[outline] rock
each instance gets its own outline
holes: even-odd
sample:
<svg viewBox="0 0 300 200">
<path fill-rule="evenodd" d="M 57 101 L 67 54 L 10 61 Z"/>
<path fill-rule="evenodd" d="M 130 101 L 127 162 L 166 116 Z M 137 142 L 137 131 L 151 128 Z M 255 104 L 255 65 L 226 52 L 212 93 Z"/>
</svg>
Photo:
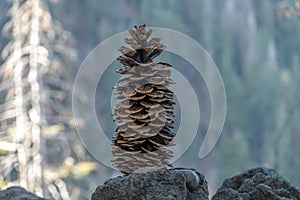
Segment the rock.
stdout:
<svg viewBox="0 0 300 200">
<path fill-rule="evenodd" d="M 275 170 L 269 169 L 262 167 L 252 169 L 228 179 L 226 179 L 215 195 L 212 198 L 212 200 L 300 200 L 300 192 L 279 175 Z"/>
<path fill-rule="evenodd" d="M 7 190 L 0 191 L 0 199 L 3 200 L 45 200 L 42 198 L 38 197 L 35 195 L 27 191 L 23 188 L 19 187 L 11 187 L 9 188 L 5 189 Z"/>
<path fill-rule="evenodd" d="M 161 200 L 178 200 L 176 199 L 185 200 L 208 200 L 208 190 L 207 183 L 204 176 L 192 169 L 173 169 L 169 170 L 165 168 L 154 171 L 145 173 L 136 173 L 125 176 L 121 176 L 107 180 L 103 185 L 97 187 L 96 191 L 92 194 L 92 200 Z"/>
</svg>

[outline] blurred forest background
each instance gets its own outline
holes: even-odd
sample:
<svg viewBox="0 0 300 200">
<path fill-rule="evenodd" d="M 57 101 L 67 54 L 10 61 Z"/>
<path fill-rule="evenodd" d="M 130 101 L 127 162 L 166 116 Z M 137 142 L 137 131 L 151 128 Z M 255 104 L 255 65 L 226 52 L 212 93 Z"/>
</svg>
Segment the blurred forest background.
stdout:
<svg viewBox="0 0 300 200">
<path fill-rule="evenodd" d="M 300 94 L 299 90 L 300 80 L 300 0 L 187 0 L 183 1 L 177 0 L 106 0 L 0 0 L 0 25 L 2 30 L 0 42 L 1 55 L 0 86 L 0 190 L 10 185 L 19 184 L 36 193 L 54 199 L 88 199 L 98 184 L 102 183 L 109 177 L 115 176 L 119 173 L 97 162 L 85 149 L 78 139 L 72 118 L 71 101 L 72 85 L 77 71 L 82 61 L 95 46 L 108 37 L 144 22 L 148 26 L 169 28 L 187 34 L 201 44 L 209 53 L 219 68 L 225 84 L 227 96 L 227 114 L 222 136 L 213 150 L 205 159 L 199 160 L 198 153 L 210 116 L 209 99 L 204 82 L 198 79 L 190 65 L 182 59 L 167 53 L 158 59 L 171 63 L 177 69 L 184 69 L 184 74 L 198 92 L 198 97 L 201 102 L 201 125 L 198 135 L 189 149 L 174 165 L 180 167 L 194 167 L 205 175 L 209 182 L 210 194 L 214 192 L 224 179 L 248 168 L 263 165 L 276 169 L 296 187 L 300 189 L 300 122 Z M 96 98 L 99 121 L 104 127 L 108 137 L 112 137 L 115 127 L 112 121 L 110 101 L 113 86 L 118 78 L 114 71 L 121 66 L 116 62 L 108 69 L 104 78 L 100 80 Z"/>
</svg>

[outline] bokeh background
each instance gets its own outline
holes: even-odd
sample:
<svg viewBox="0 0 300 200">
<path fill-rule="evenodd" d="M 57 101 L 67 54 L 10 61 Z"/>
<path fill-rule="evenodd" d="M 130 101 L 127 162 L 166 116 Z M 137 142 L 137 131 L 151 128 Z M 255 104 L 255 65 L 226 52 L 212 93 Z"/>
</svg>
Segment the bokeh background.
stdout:
<svg viewBox="0 0 300 200">
<path fill-rule="evenodd" d="M 300 122 L 300 1 L 296 0 L 188 0 L 184 1 L 176 0 L 84 0 L 0 0 L 0 24 L 2 31 L 0 38 L 1 60 L 0 77 L 0 190 L 12 185 L 21 185 L 34 192 L 53 199 L 89 199 L 96 186 L 104 182 L 107 178 L 117 176 L 118 172 L 99 163 L 84 147 L 80 142 L 72 118 L 71 101 L 72 87 L 77 70 L 84 59 L 93 48 L 108 37 L 131 28 L 135 25 L 144 24 L 148 26 L 170 28 L 190 36 L 204 47 L 218 66 L 226 88 L 227 100 L 227 114 L 222 135 L 212 152 L 206 158 L 199 160 L 198 154 L 210 117 L 210 108 L 209 95 L 204 82 L 188 62 L 177 56 L 166 52 L 155 60 L 167 62 L 184 72 L 184 76 L 189 80 L 197 94 L 200 103 L 201 117 L 199 132 L 192 145 L 184 155 L 173 164 L 177 167 L 190 167 L 198 170 L 205 175 L 208 180 L 211 194 L 218 188 L 224 179 L 248 168 L 263 165 L 275 169 L 296 187 L 300 189 Z M 111 104 L 112 87 L 120 76 L 114 72 L 122 66 L 117 62 L 113 62 L 100 80 L 96 96 L 96 107 L 99 121 L 108 137 L 112 138 L 115 128 L 111 115 Z M 176 123 L 180 123 L 180 109 L 177 109 Z M 82 121 L 81 126 L 88 126 L 89 121 Z M 82 96 L 82 102 L 90 98 Z"/>
</svg>

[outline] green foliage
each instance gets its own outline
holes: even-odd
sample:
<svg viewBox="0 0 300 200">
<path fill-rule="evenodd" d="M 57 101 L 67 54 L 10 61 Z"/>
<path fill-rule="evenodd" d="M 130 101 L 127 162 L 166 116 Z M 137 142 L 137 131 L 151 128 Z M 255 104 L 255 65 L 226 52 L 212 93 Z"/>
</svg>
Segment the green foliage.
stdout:
<svg viewBox="0 0 300 200">
<path fill-rule="evenodd" d="M 238 130 L 234 131 L 236 132 L 230 133 L 224 133 L 223 137 L 222 137 L 218 147 L 222 152 L 222 154 L 218 154 L 218 163 L 217 161 L 218 169 L 218 174 L 220 177 L 219 181 L 221 181 L 228 177 L 232 176 L 235 172 L 236 173 L 240 172 L 247 168 L 251 167 L 251 153 L 249 144 L 245 132 Z"/>
</svg>

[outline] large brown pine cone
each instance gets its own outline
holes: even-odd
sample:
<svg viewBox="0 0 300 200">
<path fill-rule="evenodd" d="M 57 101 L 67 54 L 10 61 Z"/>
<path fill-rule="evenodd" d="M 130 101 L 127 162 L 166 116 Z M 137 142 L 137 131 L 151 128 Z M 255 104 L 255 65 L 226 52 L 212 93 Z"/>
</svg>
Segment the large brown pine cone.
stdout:
<svg viewBox="0 0 300 200">
<path fill-rule="evenodd" d="M 161 43 L 159 38 L 153 38 L 147 41 L 152 32 L 151 29 L 147 31 L 145 25 L 135 26 L 135 30 L 128 30 L 132 38 L 126 38 L 124 41 L 134 49 L 131 49 L 123 46 L 119 49 L 124 56 L 120 56 L 118 59 L 125 67 L 116 71 L 123 75 L 115 87 L 115 96 L 119 101 L 115 107 L 114 120 L 117 125 L 116 133 L 113 139 L 113 153 L 116 158 L 112 161 L 114 166 L 124 173 L 127 174 L 147 168 L 156 168 L 168 165 L 173 153 L 167 147 L 173 145 L 172 140 L 175 135 L 172 131 L 174 121 L 172 119 L 174 116 L 173 108 L 174 104 L 172 91 L 168 89 L 169 85 L 174 83 L 170 77 L 171 76 L 170 65 L 166 63 L 154 63 L 153 59 L 162 53 L 165 47 Z"/>
</svg>

